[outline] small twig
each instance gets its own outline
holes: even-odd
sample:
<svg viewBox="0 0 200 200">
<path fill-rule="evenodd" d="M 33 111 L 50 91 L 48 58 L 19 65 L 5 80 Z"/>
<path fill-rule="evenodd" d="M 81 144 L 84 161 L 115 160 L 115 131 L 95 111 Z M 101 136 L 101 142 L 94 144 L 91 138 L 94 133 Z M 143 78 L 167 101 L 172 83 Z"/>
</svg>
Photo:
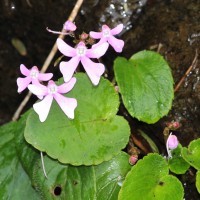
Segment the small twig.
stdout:
<svg viewBox="0 0 200 200">
<path fill-rule="evenodd" d="M 149 151 L 139 139 L 133 134 L 131 134 L 131 138 L 132 138 L 134 144 L 141 149 L 144 153 L 144 154 L 148 154 L 149 152 Z"/>
<path fill-rule="evenodd" d="M 196 49 L 195 57 L 194 58 L 191 65 L 188 69 L 184 75 L 181 79 L 176 86 L 174 90 L 174 92 L 178 92 L 177 91 L 180 87 L 183 82 L 194 66 L 197 62 L 198 56 L 198 50 Z"/>
<path fill-rule="evenodd" d="M 18 119 L 21 112 L 29 100 L 32 94 L 30 91 L 29 91 L 27 95 L 25 96 L 24 100 L 23 100 L 14 114 L 12 118 L 13 121 L 16 121 Z"/>
<path fill-rule="evenodd" d="M 51 62 L 57 51 L 57 46 L 56 41 L 52 48 L 42 67 L 41 71 L 42 73 L 46 72 L 47 69 Z M 23 109 L 25 105 L 26 105 L 30 98 L 32 94 L 30 91 L 25 97 L 14 114 L 12 118 L 13 121 L 16 121 L 19 117 L 19 116 Z M 77 1 L 68 19 L 68 20 L 73 22 L 78 13 L 79 10 L 83 2 L 83 0 L 77 0 Z M 64 39 L 65 35 L 63 34 L 61 34 L 57 37 L 63 39 Z M 65 33 L 67 31 L 63 28 L 61 32 Z"/>
</svg>

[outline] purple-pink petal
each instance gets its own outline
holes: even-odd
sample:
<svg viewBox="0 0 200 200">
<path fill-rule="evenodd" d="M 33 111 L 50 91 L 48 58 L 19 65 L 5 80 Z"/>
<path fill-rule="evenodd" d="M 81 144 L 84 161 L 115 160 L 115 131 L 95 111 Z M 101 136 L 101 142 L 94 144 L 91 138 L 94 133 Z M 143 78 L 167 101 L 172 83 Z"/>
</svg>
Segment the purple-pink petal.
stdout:
<svg viewBox="0 0 200 200">
<path fill-rule="evenodd" d="M 108 39 L 108 43 L 113 47 L 115 51 L 120 53 L 120 51 L 121 53 L 124 46 L 124 41 L 116 38 L 114 36 L 110 36 Z"/>
<path fill-rule="evenodd" d="M 30 84 L 29 86 L 28 84 L 28 89 L 34 94 L 37 96 L 44 96 L 48 94 L 48 90 L 47 87 L 44 86 L 40 84 L 34 85 L 36 84 Z"/>
<path fill-rule="evenodd" d="M 74 23 L 68 20 L 64 23 L 63 28 L 67 31 L 75 31 L 77 27 L 76 26 Z"/>
<path fill-rule="evenodd" d="M 50 80 L 53 76 L 53 74 L 51 73 L 39 73 L 38 78 L 39 81 L 46 81 Z"/>
<path fill-rule="evenodd" d="M 76 55 L 76 50 L 77 49 L 73 48 L 64 42 L 62 39 L 58 38 L 57 41 L 57 46 L 60 52 L 66 56 L 71 57 L 77 56 Z"/>
<path fill-rule="evenodd" d="M 58 104 L 61 108 L 63 111 L 69 118 L 74 119 L 74 111 L 77 106 L 77 100 L 73 98 L 68 98 L 58 93 L 54 94 L 54 97 Z"/>
<path fill-rule="evenodd" d="M 90 31 L 89 35 L 93 38 L 96 39 L 100 39 L 102 36 L 102 32 L 98 32 Z"/>
<path fill-rule="evenodd" d="M 26 68 L 27 67 L 23 64 L 20 65 L 20 70 L 23 75 L 25 76 L 29 76 L 30 74 L 30 70 Z"/>
<path fill-rule="evenodd" d="M 74 86 L 76 82 L 76 78 L 74 77 L 72 78 L 71 78 L 69 82 L 63 84 L 57 87 L 57 92 L 62 94 L 67 93 L 72 90 L 72 89 Z"/>
<path fill-rule="evenodd" d="M 79 63 L 80 59 L 78 56 L 74 56 L 76 57 L 71 58 L 68 62 L 62 61 L 59 66 L 60 70 L 63 75 L 64 81 L 67 82 L 72 78 L 73 74 L 77 67 Z"/>
<path fill-rule="evenodd" d="M 92 44 L 92 49 L 95 48 L 100 45 L 107 42 L 107 38 L 106 37 L 102 37 L 98 42 L 99 43 L 97 43 L 93 45 Z"/>
<path fill-rule="evenodd" d="M 101 75 L 104 73 L 105 69 L 104 65 L 100 63 L 95 63 L 88 58 L 86 57 L 85 57 L 81 59 L 82 64 L 87 74 L 94 85 L 98 85 Z"/>
<path fill-rule="evenodd" d="M 123 24 L 120 24 L 115 27 L 116 28 L 111 29 L 111 34 L 114 35 L 118 34 L 122 31 L 124 27 Z"/>
<path fill-rule="evenodd" d="M 33 108 L 35 111 L 39 116 L 40 121 L 43 122 L 45 121 L 47 117 L 50 110 L 51 105 L 53 100 L 53 96 L 51 95 L 47 95 L 43 100 L 39 102 L 34 104 L 33 107 Z"/>
<path fill-rule="evenodd" d="M 23 78 L 17 78 L 18 93 L 19 93 L 26 89 L 27 87 L 31 82 L 31 77 L 27 77 Z"/>
<path fill-rule="evenodd" d="M 92 48 L 87 50 L 86 55 L 87 57 L 92 58 L 99 58 L 104 55 L 108 48 L 109 44 L 106 42 L 102 43 L 103 42 L 103 38 L 98 44 L 98 45 L 97 45 Z M 100 42 L 103 44 L 99 44 Z"/>
</svg>

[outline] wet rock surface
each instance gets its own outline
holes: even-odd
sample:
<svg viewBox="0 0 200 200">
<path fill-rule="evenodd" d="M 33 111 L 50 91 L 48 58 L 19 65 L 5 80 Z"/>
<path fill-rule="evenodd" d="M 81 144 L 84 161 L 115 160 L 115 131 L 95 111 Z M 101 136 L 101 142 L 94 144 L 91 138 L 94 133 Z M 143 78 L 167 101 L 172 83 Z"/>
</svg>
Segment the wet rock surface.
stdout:
<svg viewBox="0 0 200 200">
<path fill-rule="evenodd" d="M 133 54 L 141 50 L 148 49 L 159 51 L 165 58 L 168 62 L 172 70 L 174 81 L 176 86 L 191 64 L 195 56 L 196 48 L 200 52 L 199 48 L 200 44 L 200 4 L 198 0 L 137 0 L 133 1 L 129 0 L 118 1 L 108 0 L 109 1 L 87 0 L 83 5 L 75 21 L 78 28 L 78 32 L 94 30 L 96 31 L 105 23 L 112 27 L 119 23 L 123 23 L 125 27 L 124 31 L 120 36 L 125 42 L 125 47 L 121 55 L 128 58 Z M 0 125 L 10 121 L 16 109 L 27 93 L 17 94 L 16 78 L 20 76 L 19 66 L 22 62 L 29 68 L 36 64 L 40 69 L 58 36 L 46 31 L 46 27 L 55 30 L 60 30 L 72 10 L 75 1 L 67 1 L 61 0 L 57 1 L 49 0 L 38 1 L 24 0 L 2 0 L 0 4 L 0 86 L 0 91 L 1 95 L 0 102 Z M 147 125 L 127 117 L 134 127 L 141 128 L 145 131 L 154 139 L 162 154 L 166 153 L 162 135 L 162 132 L 167 122 L 174 120 L 179 121 L 182 125 L 175 133 L 184 147 L 192 140 L 200 137 L 200 82 L 200 64 L 197 62 L 176 93 L 172 109 L 167 116 L 154 125 Z M 185 200 L 200 199 L 200 197 L 195 188 L 195 183 L 192 171 L 180 178 L 185 183 Z M 108 67 L 107 75 L 111 80 L 113 76 L 112 66 L 114 58 L 118 55 L 110 48 L 108 54 L 101 59 Z M 58 69 L 52 66 L 60 54 L 58 52 L 48 70 L 55 73 L 55 80 L 62 76 Z M 25 55 L 21 53 L 20 47 L 16 48 L 12 43 L 13 39 L 18 40 L 23 44 L 26 50 Z M 31 107 L 36 98 L 32 97 L 24 111 Z M 66 41 L 72 42 L 67 37 Z M 121 115 L 125 112 L 122 108 Z"/>
</svg>

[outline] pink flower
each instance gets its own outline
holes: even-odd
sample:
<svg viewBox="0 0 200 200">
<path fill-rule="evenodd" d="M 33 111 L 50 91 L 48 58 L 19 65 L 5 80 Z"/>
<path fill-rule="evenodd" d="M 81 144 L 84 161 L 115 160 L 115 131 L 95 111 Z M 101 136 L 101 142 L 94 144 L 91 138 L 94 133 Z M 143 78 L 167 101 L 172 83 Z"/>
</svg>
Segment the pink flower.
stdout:
<svg viewBox="0 0 200 200">
<path fill-rule="evenodd" d="M 71 31 L 72 32 L 75 31 L 77 27 L 76 26 L 74 23 L 68 20 L 63 24 L 63 29 L 67 32 L 54 31 L 48 28 L 49 27 L 46 28 L 47 30 L 48 31 L 55 34 L 69 35 Z"/>
<path fill-rule="evenodd" d="M 74 23 L 68 20 L 64 23 L 63 28 L 64 29 L 67 31 L 75 31 L 77 27 L 76 26 Z"/>
<path fill-rule="evenodd" d="M 179 142 L 176 136 L 174 134 L 173 136 L 171 132 L 168 138 L 166 143 L 166 147 L 169 159 L 170 158 L 172 157 L 171 153 L 171 149 L 172 150 L 176 149 L 179 143 Z"/>
<path fill-rule="evenodd" d="M 28 69 L 24 66 L 26 65 L 21 64 L 20 66 L 20 70 L 23 75 L 27 77 L 23 78 L 17 78 L 18 92 L 19 93 L 26 89 L 27 87 L 30 83 L 35 84 L 39 84 L 40 81 L 46 81 L 50 80 L 53 76 L 53 74 L 52 73 L 48 73 L 44 74 L 45 73 L 40 73 L 37 67 L 35 66 L 32 67 L 31 70 Z"/>
<path fill-rule="evenodd" d="M 94 85 L 98 85 L 101 75 L 104 73 L 105 69 L 104 65 L 100 63 L 96 63 L 90 60 L 90 58 L 99 58 L 104 55 L 106 51 L 108 48 L 108 43 L 104 43 L 96 47 L 91 49 L 87 49 L 84 42 L 79 42 L 79 43 L 76 48 L 73 48 L 64 42 L 62 39 L 58 38 L 57 40 L 57 44 L 58 48 L 62 54 L 66 55 L 64 56 L 73 57 L 67 62 L 62 61 L 60 64 L 60 70 L 63 75 L 65 83 L 66 82 L 68 82 L 71 78 L 77 67 L 79 63 L 80 62 L 81 62 L 87 74 Z"/>
<path fill-rule="evenodd" d="M 96 46 L 101 44 L 105 42 L 107 42 L 113 47 L 116 52 L 122 52 L 123 47 L 124 45 L 124 41 L 116 38 L 113 36 L 118 34 L 122 31 L 123 27 L 123 24 L 119 24 L 118 26 L 112 29 L 110 29 L 107 25 L 103 25 L 102 27 L 102 31 L 100 32 L 94 32 L 92 31 L 89 33 L 92 38 L 96 39 L 100 39 L 100 41 L 96 44 L 93 45 L 93 47 L 97 47 Z"/>
<path fill-rule="evenodd" d="M 33 105 L 33 108 L 35 111 L 39 116 L 40 121 L 43 122 L 45 121 L 48 115 L 53 99 L 55 99 L 58 104 L 66 115 L 73 120 L 74 116 L 74 111 L 77 106 L 77 100 L 73 98 L 69 98 L 62 95 L 60 94 L 68 93 L 74 86 L 76 82 L 76 78 L 72 78 L 68 83 L 65 83 L 59 86 L 58 86 L 53 82 L 55 81 L 50 80 L 47 87 L 43 85 L 35 85 L 31 84 L 27 87 L 31 92 L 38 96 L 44 96 L 43 100 Z"/>
</svg>

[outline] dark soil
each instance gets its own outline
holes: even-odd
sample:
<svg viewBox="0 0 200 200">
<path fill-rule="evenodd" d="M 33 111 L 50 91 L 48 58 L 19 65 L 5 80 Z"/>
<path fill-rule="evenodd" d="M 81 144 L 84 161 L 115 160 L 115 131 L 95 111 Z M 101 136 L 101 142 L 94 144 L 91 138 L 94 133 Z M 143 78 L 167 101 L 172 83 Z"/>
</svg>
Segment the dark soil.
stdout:
<svg viewBox="0 0 200 200">
<path fill-rule="evenodd" d="M 148 49 L 157 50 L 160 43 L 160 52 L 168 62 L 172 70 L 175 86 L 183 76 L 191 64 L 194 58 L 196 49 L 199 50 L 200 42 L 200 4 L 199 0 L 134 0 L 129 0 L 125 1 L 113 0 L 86 0 L 75 21 L 78 28 L 79 34 L 83 31 L 98 30 L 104 22 L 112 27 L 120 23 L 124 23 L 125 28 L 120 37 L 125 41 L 125 47 L 121 56 L 128 58 L 133 54 L 141 50 Z M 10 121 L 16 109 L 27 93 L 17 94 L 16 78 L 20 76 L 19 66 L 22 62 L 29 68 L 35 65 L 41 68 L 56 39 L 57 35 L 52 34 L 46 31 L 46 27 L 55 30 L 61 30 L 63 24 L 69 15 L 76 1 L 55 0 L 1 0 L 0 5 L 0 83 L 1 84 L 0 91 L 1 95 L 0 102 L 0 125 Z M 133 130 L 139 127 L 153 138 L 160 149 L 161 153 L 166 154 L 165 149 L 162 132 L 167 122 L 174 120 L 179 122 L 183 125 L 178 130 L 174 132 L 183 146 L 187 146 L 192 140 L 200 137 L 200 128 L 199 124 L 200 120 L 200 65 L 198 62 L 192 70 L 176 93 L 172 109 L 169 114 L 157 123 L 153 125 L 147 125 L 129 117 Z M 200 196 L 197 192 L 195 186 L 195 170 L 191 169 L 186 175 L 180 177 L 180 180 L 184 183 L 186 200 L 199 200 Z M 112 66 L 114 60 L 117 55 L 111 48 L 106 56 L 101 60 L 108 66 Z M 23 55 L 12 44 L 12 39 L 18 39 L 25 45 L 27 53 Z M 58 78 L 62 76 L 59 70 L 53 66 L 54 61 L 61 55 L 58 52 L 48 70 L 55 73 Z M 32 106 L 32 103 L 36 100 L 33 96 L 23 111 L 25 111 Z M 112 79 L 113 73 L 111 69 L 107 74 Z M 123 112 L 127 112 L 122 108 Z"/>
</svg>

